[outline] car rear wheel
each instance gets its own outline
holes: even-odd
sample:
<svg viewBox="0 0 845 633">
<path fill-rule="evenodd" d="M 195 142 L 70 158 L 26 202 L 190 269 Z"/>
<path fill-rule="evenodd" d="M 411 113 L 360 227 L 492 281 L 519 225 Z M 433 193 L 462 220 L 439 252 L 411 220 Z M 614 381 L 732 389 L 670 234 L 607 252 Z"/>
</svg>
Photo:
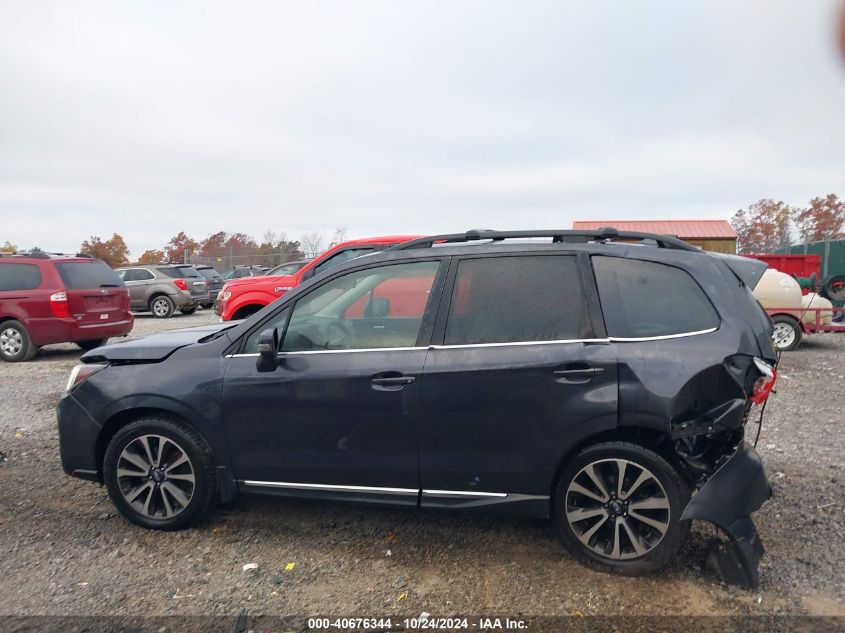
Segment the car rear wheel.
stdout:
<svg viewBox="0 0 845 633">
<path fill-rule="evenodd" d="M 120 512 L 130 521 L 147 528 L 166 530 L 180 529 L 195 523 L 208 514 L 216 494 L 216 476 L 211 450 L 201 436 L 188 426 L 165 418 L 149 418 L 136 421 L 119 430 L 109 443 L 104 456 L 103 468 L 105 482 L 111 499 Z"/>
<path fill-rule="evenodd" d="M 181 308 L 180 312 L 185 315 L 189 315 L 194 314 L 197 310 L 197 306 L 191 306 L 193 307 Z"/>
<path fill-rule="evenodd" d="M 776 349 L 780 351 L 790 351 L 796 349 L 801 343 L 803 333 L 800 325 L 796 319 L 787 315 L 775 315 L 772 319 L 774 327 L 772 337 Z"/>
<path fill-rule="evenodd" d="M 170 298 L 165 295 L 159 295 L 151 299 L 149 305 L 150 311 L 155 318 L 168 318 L 173 315 L 175 308 L 175 304 Z"/>
<path fill-rule="evenodd" d="M 23 324 L 15 320 L 8 320 L 0 324 L 0 358 L 7 362 L 21 362 L 30 360 L 37 353 L 37 348 L 33 343 L 27 330 Z"/>
<path fill-rule="evenodd" d="M 594 569 L 631 575 L 637 575 L 657 570 L 668 564 L 681 548 L 689 529 L 689 522 L 679 520 L 689 499 L 689 488 L 675 469 L 664 459 L 652 450 L 628 442 L 609 442 L 588 447 L 580 452 L 564 470 L 559 479 L 555 494 L 554 516 L 562 542 L 577 559 Z"/>
<path fill-rule="evenodd" d="M 108 338 L 103 338 L 101 339 L 96 339 L 83 341 L 79 341 L 75 344 L 85 351 L 89 351 L 105 344 L 108 340 Z"/>
</svg>

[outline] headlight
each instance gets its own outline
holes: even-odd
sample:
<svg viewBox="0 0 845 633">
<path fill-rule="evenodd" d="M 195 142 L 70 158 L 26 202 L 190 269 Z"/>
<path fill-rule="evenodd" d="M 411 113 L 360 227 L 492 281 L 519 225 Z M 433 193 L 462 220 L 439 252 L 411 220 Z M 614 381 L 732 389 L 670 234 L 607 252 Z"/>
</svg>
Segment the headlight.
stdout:
<svg viewBox="0 0 845 633">
<path fill-rule="evenodd" d="M 80 364 L 75 366 L 72 370 L 66 386 L 66 391 L 70 391 L 89 378 L 89 377 L 107 367 L 107 364 Z"/>
<path fill-rule="evenodd" d="M 231 295 L 231 291 L 222 291 L 221 296 L 224 301 L 229 299 Z"/>
</svg>

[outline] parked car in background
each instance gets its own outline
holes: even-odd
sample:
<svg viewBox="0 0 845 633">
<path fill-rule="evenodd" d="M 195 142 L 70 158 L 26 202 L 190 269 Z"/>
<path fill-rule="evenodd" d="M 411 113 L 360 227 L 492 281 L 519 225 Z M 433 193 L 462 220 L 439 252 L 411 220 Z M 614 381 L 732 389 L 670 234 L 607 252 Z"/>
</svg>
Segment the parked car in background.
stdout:
<svg viewBox="0 0 845 633">
<path fill-rule="evenodd" d="M 221 275 L 224 280 L 237 279 L 253 276 L 258 276 L 265 275 L 269 269 L 267 267 L 257 266 L 239 265 Z"/>
<path fill-rule="evenodd" d="M 32 358 L 41 346 L 57 343 L 73 342 L 83 349 L 89 350 L 104 344 L 109 337 L 124 336 L 133 329 L 134 318 L 130 312 L 129 299 L 126 286 L 110 267 L 100 260 L 85 256 L 56 255 L 41 252 L 0 256 L 0 359 L 9 362 L 25 361 Z"/>
<path fill-rule="evenodd" d="M 288 262 L 275 267 L 267 271 L 266 275 L 291 275 L 297 272 L 311 261 L 310 259 L 301 260 Z"/>
<path fill-rule="evenodd" d="M 224 285 L 224 280 L 220 274 L 212 267 L 207 265 L 198 265 L 194 267 L 206 280 L 209 293 L 209 297 L 208 301 L 202 304 L 202 307 L 207 309 L 212 307 L 215 299 Z"/>
<path fill-rule="evenodd" d="M 156 335 L 88 352 L 74 370 L 57 412 L 64 472 L 104 483 L 115 506 L 130 521 L 151 529 L 177 529 L 199 522 L 217 502 L 244 493 L 384 503 L 427 509 L 489 509 L 553 520 L 562 541 L 577 559 L 594 569 L 636 575 L 666 567 L 682 548 L 693 519 L 713 523 L 728 537 L 712 542 L 706 565 L 729 581 L 756 587 L 762 544 L 751 517 L 772 494 L 759 456 L 745 439 L 748 419 L 759 412 L 777 380 L 771 323 L 751 293 L 767 265 L 741 257 L 706 253 L 673 237 L 609 230 L 480 232 L 424 238 L 342 264 L 314 277 L 249 319 Z"/>
<path fill-rule="evenodd" d="M 151 312 L 155 318 L 169 318 L 178 310 L 186 314 L 192 314 L 203 301 L 208 301 L 208 293 L 203 281 L 203 288 L 193 285 L 197 279 L 179 265 L 138 265 L 115 269 L 117 273 L 124 282 L 129 291 L 132 310 L 138 312 Z M 197 272 L 193 271 L 194 275 L 199 276 Z"/>
<path fill-rule="evenodd" d="M 384 236 L 347 241 L 340 244 L 307 263 L 292 274 L 266 276 L 230 281 L 226 283 L 215 304 L 215 312 L 221 316 L 223 321 L 243 319 L 253 314 L 310 278 L 348 260 L 378 252 L 400 243 L 419 237 L 420 236 Z"/>
<path fill-rule="evenodd" d="M 192 294 L 197 300 L 199 305 L 192 308 L 180 310 L 184 314 L 191 314 L 196 311 L 197 307 L 213 303 L 214 296 L 211 295 L 208 286 L 208 282 L 205 276 L 199 272 L 195 266 L 190 264 L 174 264 L 174 266 L 182 270 L 189 285 Z"/>
</svg>

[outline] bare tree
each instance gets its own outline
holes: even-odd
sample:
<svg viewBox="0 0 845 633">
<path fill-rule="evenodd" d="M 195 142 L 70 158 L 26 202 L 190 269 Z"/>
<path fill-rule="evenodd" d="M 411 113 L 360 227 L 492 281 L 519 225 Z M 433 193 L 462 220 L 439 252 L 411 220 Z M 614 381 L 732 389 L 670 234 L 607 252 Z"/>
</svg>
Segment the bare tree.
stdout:
<svg viewBox="0 0 845 633">
<path fill-rule="evenodd" d="M 316 232 L 312 232 L 303 235 L 300 241 L 306 256 L 315 257 L 322 253 L 324 249 L 324 236 L 321 234 Z"/>
<path fill-rule="evenodd" d="M 346 227 L 340 227 L 336 228 L 330 242 L 329 247 L 333 247 L 338 245 L 346 240 L 347 231 Z"/>
</svg>

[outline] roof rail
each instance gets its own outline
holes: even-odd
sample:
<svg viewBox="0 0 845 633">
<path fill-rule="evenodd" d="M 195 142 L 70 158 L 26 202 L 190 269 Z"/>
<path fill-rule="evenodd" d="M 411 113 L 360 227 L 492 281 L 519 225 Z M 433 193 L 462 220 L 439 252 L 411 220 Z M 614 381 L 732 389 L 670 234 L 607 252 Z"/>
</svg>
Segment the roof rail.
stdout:
<svg viewBox="0 0 845 633">
<path fill-rule="evenodd" d="M 554 243 L 583 243 L 594 241 L 603 243 L 621 240 L 653 241 L 657 247 L 698 252 L 699 248 L 672 236 L 638 232 L 620 231 L 613 227 L 604 227 L 596 230 L 540 230 L 502 231 L 474 229 L 462 234 L 445 234 L 416 239 L 393 246 L 390 250 L 404 250 L 430 247 L 435 244 L 454 243 L 464 243 L 483 240 L 501 241 L 507 239 L 551 237 Z"/>
</svg>

